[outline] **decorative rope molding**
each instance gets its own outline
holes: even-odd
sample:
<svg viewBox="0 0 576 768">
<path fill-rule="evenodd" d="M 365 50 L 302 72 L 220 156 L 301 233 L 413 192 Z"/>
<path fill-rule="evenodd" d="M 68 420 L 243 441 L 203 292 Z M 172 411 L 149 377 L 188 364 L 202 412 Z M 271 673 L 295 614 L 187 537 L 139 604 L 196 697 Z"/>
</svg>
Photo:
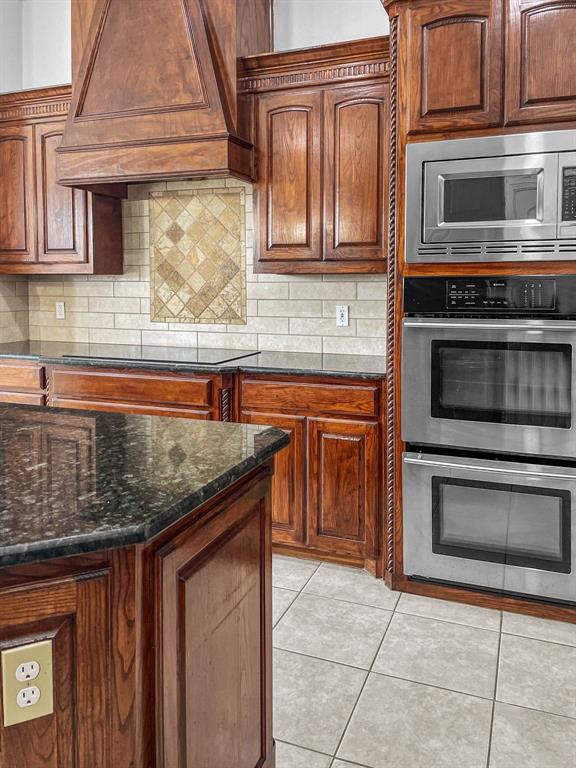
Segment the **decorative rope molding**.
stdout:
<svg viewBox="0 0 576 768">
<path fill-rule="evenodd" d="M 387 265 L 387 323 L 386 346 L 387 373 L 386 384 L 386 450 L 387 454 L 386 477 L 386 502 L 385 511 L 386 545 L 384 570 L 386 574 L 393 574 L 395 565 L 394 547 L 395 543 L 395 410 L 396 403 L 395 390 L 396 383 L 395 362 L 395 308 L 397 284 L 396 227 L 396 175 L 398 134 L 397 117 L 397 17 L 393 17 L 390 21 L 391 68 L 390 77 L 390 150 L 389 183 L 389 221 Z"/>
</svg>

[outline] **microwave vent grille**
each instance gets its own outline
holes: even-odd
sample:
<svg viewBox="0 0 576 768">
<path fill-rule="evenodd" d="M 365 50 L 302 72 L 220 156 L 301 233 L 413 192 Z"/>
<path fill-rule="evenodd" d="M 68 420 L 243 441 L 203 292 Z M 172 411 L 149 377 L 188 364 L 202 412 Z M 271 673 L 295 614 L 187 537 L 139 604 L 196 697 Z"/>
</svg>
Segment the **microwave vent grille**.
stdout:
<svg viewBox="0 0 576 768">
<path fill-rule="evenodd" d="M 489 242 L 462 244 L 443 244 L 439 243 L 419 246 L 417 250 L 417 259 L 412 254 L 408 254 L 407 262 L 456 262 L 511 261 L 565 260 L 576 259 L 576 240 L 552 240 L 550 241 L 523 241 Z"/>
</svg>

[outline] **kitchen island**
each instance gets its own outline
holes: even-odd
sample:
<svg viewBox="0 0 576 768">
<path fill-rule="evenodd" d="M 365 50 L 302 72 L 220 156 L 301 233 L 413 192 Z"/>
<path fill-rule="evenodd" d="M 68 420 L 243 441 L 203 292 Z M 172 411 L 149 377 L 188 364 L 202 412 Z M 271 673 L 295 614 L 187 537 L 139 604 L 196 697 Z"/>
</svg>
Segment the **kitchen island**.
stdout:
<svg viewBox="0 0 576 768">
<path fill-rule="evenodd" d="M 0 649 L 3 653 L 3 717 L 0 729 L 0 765 L 27 768 L 255 768 L 274 768 L 271 722 L 271 534 L 269 492 L 273 455 L 288 444 L 288 436 L 279 430 L 244 425 L 17 406 L 0 407 Z M 49 642 L 52 675 L 38 677 L 44 704 L 53 687 L 53 712 L 8 726 L 4 652 L 24 645 Z M 25 713 L 34 715 L 34 704 Z"/>
</svg>

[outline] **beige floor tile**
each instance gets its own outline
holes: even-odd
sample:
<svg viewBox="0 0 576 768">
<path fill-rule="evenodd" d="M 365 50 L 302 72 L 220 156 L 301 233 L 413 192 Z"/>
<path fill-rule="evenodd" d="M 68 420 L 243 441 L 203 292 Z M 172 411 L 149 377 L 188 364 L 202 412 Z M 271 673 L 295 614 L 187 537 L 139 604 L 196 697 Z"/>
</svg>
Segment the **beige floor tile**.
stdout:
<svg viewBox="0 0 576 768">
<path fill-rule="evenodd" d="M 299 592 L 276 587 L 273 588 L 272 602 L 273 626 L 275 626 L 296 598 Z"/>
<path fill-rule="evenodd" d="M 576 646 L 576 624 L 558 621 L 548 620 L 525 615 L 505 612 L 503 615 L 502 631 L 508 634 L 517 635 L 545 641 L 569 645 Z"/>
<path fill-rule="evenodd" d="M 320 565 L 317 561 L 281 556 L 274 556 L 273 561 L 273 585 L 276 587 L 295 590 L 301 590 Z"/>
<path fill-rule="evenodd" d="M 376 672 L 488 698 L 493 698 L 496 678 L 499 633 L 462 625 L 395 613 L 373 668 Z"/>
<path fill-rule="evenodd" d="M 402 613 L 452 622 L 484 629 L 500 631 L 500 611 L 450 601 L 437 599 L 408 593 L 403 593 L 400 598 L 396 610 Z"/>
<path fill-rule="evenodd" d="M 328 768 L 330 765 L 331 757 L 278 741 L 276 743 L 276 768 Z"/>
<path fill-rule="evenodd" d="M 385 584 L 382 579 L 377 579 L 362 569 L 331 565 L 323 563 L 304 589 L 306 593 L 314 594 L 390 610 L 394 609 L 401 593 L 391 591 Z"/>
</svg>

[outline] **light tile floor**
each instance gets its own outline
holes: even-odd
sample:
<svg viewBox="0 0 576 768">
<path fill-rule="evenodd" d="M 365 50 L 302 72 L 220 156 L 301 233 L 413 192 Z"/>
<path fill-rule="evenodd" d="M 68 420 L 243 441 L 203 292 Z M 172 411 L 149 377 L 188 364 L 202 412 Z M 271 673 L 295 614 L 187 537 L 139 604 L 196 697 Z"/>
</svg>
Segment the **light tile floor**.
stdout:
<svg viewBox="0 0 576 768">
<path fill-rule="evenodd" d="M 390 591 L 383 582 L 357 569 L 278 556 L 274 557 L 274 724 L 277 743 L 277 768 L 551 768 L 576 768 L 576 626 Z"/>
</svg>

